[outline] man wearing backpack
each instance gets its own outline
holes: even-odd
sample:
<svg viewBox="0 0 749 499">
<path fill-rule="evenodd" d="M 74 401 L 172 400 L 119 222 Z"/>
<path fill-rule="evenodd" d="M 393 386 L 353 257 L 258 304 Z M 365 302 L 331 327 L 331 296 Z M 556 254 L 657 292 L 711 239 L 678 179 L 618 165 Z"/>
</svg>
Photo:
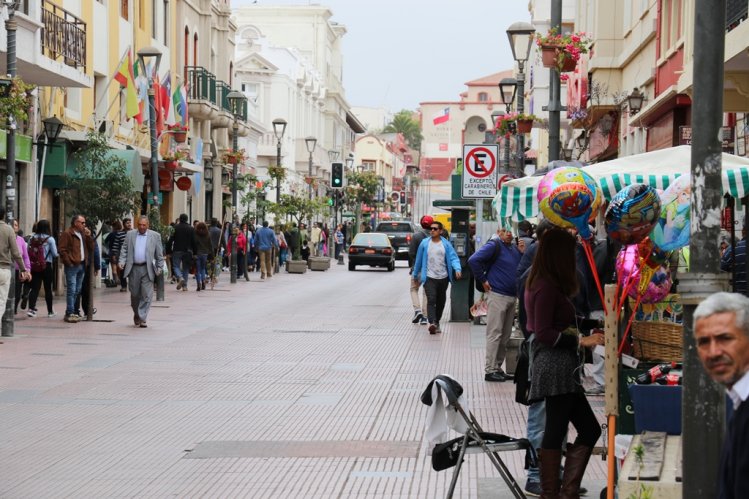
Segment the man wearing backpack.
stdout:
<svg viewBox="0 0 749 499">
<path fill-rule="evenodd" d="M 492 237 L 488 242 L 469 258 L 468 263 L 474 275 L 477 285 L 481 286 L 487 295 L 488 307 L 486 337 L 485 381 L 501 382 L 513 379 L 511 375 L 506 374 L 502 369 L 506 354 L 506 346 L 510 338 L 514 319 L 516 298 L 516 270 L 525 246 L 521 239 L 516 247 L 513 243 L 513 234 L 507 229 L 500 227 L 496 238 Z"/>
</svg>

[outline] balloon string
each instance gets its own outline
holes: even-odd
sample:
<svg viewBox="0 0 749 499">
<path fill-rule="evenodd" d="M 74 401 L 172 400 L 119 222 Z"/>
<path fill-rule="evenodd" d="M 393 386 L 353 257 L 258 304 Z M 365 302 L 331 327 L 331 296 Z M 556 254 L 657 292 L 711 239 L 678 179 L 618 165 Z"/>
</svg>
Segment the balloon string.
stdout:
<svg viewBox="0 0 749 499">
<path fill-rule="evenodd" d="M 597 288 L 601 301 L 605 316 L 608 312 L 602 288 L 595 263 L 590 246 L 589 242 L 587 240 L 583 240 L 583 246 L 586 257 L 596 284 Z"/>
<path fill-rule="evenodd" d="M 631 288 L 635 282 L 634 275 L 635 275 L 635 271 L 634 267 L 626 279 L 623 295 L 620 302 L 618 304 L 618 310 L 620 310 L 623 306 L 627 296 Z M 636 269 L 640 271 L 640 276 L 642 270 L 639 264 Z"/>
<path fill-rule="evenodd" d="M 625 331 L 622 340 L 618 349 L 618 356 L 621 356 L 623 350 L 631 327 L 642 298 L 643 298 L 643 294 L 638 293 L 637 299 Z"/>
</svg>

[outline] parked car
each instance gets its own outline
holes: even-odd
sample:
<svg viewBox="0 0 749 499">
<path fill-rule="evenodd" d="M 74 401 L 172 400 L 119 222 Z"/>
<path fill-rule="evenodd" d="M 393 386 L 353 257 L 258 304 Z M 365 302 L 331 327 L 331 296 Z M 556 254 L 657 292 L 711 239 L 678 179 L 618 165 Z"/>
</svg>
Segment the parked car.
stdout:
<svg viewBox="0 0 749 499">
<path fill-rule="evenodd" d="M 357 265 L 368 265 L 374 267 L 378 266 L 387 268 L 388 271 L 393 271 L 395 268 L 394 250 L 387 235 L 382 233 L 372 232 L 367 233 L 360 233 L 355 236 L 348 250 L 348 267 L 349 271 L 354 271 Z"/>
<path fill-rule="evenodd" d="M 378 222 L 375 232 L 385 233 L 389 239 L 392 246 L 395 252 L 395 256 L 396 260 L 408 260 L 408 252 L 409 244 L 415 232 L 415 228 L 411 221 L 388 221 L 384 222 Z"/>
</svg>

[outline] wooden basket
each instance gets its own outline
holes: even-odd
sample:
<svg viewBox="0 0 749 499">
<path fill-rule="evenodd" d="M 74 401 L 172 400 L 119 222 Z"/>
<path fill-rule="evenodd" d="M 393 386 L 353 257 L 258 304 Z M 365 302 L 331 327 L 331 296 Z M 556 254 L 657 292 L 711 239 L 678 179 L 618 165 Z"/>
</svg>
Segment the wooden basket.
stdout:
<svg viewBox="0 0 749 499">
<path fill-rule="evenodd" d="M 683 326 L 677 323 L 648 321 L 635 321 L 632 326 L 634 356 L 640 360 L 660 362 L 683 361 Z"/>
</svg>

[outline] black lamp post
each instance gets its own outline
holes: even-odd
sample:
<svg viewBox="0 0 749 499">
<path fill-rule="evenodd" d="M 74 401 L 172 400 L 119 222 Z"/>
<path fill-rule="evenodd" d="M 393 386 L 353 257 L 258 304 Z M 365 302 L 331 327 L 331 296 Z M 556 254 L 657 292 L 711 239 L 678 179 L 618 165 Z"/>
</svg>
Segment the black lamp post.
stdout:
<svg viewBox="0 0 749 499">
<path fill-rule="evenodd" d="M 284 135 L 287 123 L 284 119 L 278 118 L 272 121 L 274 133 L 274 135 L 277 141 L 277 158 L 276 166 L 281 168 L 281 155 L 282 139 Z M 276 202 L 280 204 L 280 175 L 276 181 Z"/>
<path fill-rule="evenodd" d="M 140 62 L 142 70 L 146 74 L 148 83 L 149 115 L 150 148 L 151 182 L 151 191 L 153 207 L 158 211 L 159 209 L 159 188 L 158 165 L 157 159 L 158 155 L 158 140 L 156 129 L 155 94 L 153 86 L 153 74 L 158 74 L 159 66 L 161 61 L 162 55 L 161 51 L 154 47 L 145 47 L 137 52 L 138 58 Z M 163 273 L 156 276 L 156 300 L 161 302 L 165 300 L 164 280 Z M 147 65 L 152 59 L 154 62 L 154 67 L 152 72 L 146 71 Z"/>
<path fill-rule="evenodd" d="M 233 90 L 226 96 L 229 103 L 230 110 L 234 118 L 232 128 L 232 149 L 235 154 L 238 150 L 238 140 L 239 120 L 243 102 L 246 101 L 246 96 L 239 91 Z M 234 233 L 234 226 L 232 229 L 232 241 L 230 273 L 230 281 L 232 284 L 237 282 L 237 237 Z M 232 218 L 235 219 L 237 215 L 238 209 L 237 181 L 238 173 L 238 159 L 233 162 L 232 195 Z"/>
<path fill-rule="evenodd" d="M 637 114 L 641 109 L 645 99 L 645 95 L 637 88 L 634 88 L 631 94 L 626 97 L 630 116 Z"/>
<path fill-rule="evenodd" d="M 47 147 L 53 147 L 59 136 L 64 126 L 63 122 L 55 116 L 43 119 L 42 121 L 44 129 L 44 142 L 39 143 L 36 145 L 41 145 L 45 147 L 45 156 Z M 37 182 L 37 187 L 35 209 L 35 220 L 39 219 L 40 204 L 43 176 L 44 178 L 44 169 L 45 163 L 43 154 L 43 159 L 40 164 Z"/>
<path fill-rule="evenodd" d="M 535 31 L 535 27 L 527 22 L 516 22 L 507 29 L 507 33 L 514 58 L 518 65 L 517 85 L 516 96 L 517 100 L 516 109 L 519 115 L 524 112 L 524 85 L 525 81 L 524 64 L 528 59 Z M 518 148 L 517 169 L 517 177 L 523 176 L 524 162 L 524 134 L 519 133 L 517 137 Z"/>
<path fill-rule="evenodd" d="M 500 97 L 501 101 L 506 107 L 506 113 L 510 113 L 513 102 L 514 102 L 517 89 L 518 81 L 514 78 L 503 78 L 498 85 L 500 92 Z"/>
<path fill-rule="evenodd" d="M 16 156 L 15 145 L 15 136 L 16 124 L 15 119 L 10 112 L 7 119 L 6 156 L 6 221 L 11 225 L 14 218 L 14 211 L 16 198 L 15 185 Z M 5 25 L 7 36 L 6 40 L 7 44 L 7 74 L 11 80 L 17 76 L 16 65 L 16 37 L 17 25 L 14 14 L 19 4 L 19 0 L 2 0 L 2 4 L 7 8 L 8 16 Z M 11 282 L 11 288 L 13 288 L 13 282 Z"/>
</svg>

